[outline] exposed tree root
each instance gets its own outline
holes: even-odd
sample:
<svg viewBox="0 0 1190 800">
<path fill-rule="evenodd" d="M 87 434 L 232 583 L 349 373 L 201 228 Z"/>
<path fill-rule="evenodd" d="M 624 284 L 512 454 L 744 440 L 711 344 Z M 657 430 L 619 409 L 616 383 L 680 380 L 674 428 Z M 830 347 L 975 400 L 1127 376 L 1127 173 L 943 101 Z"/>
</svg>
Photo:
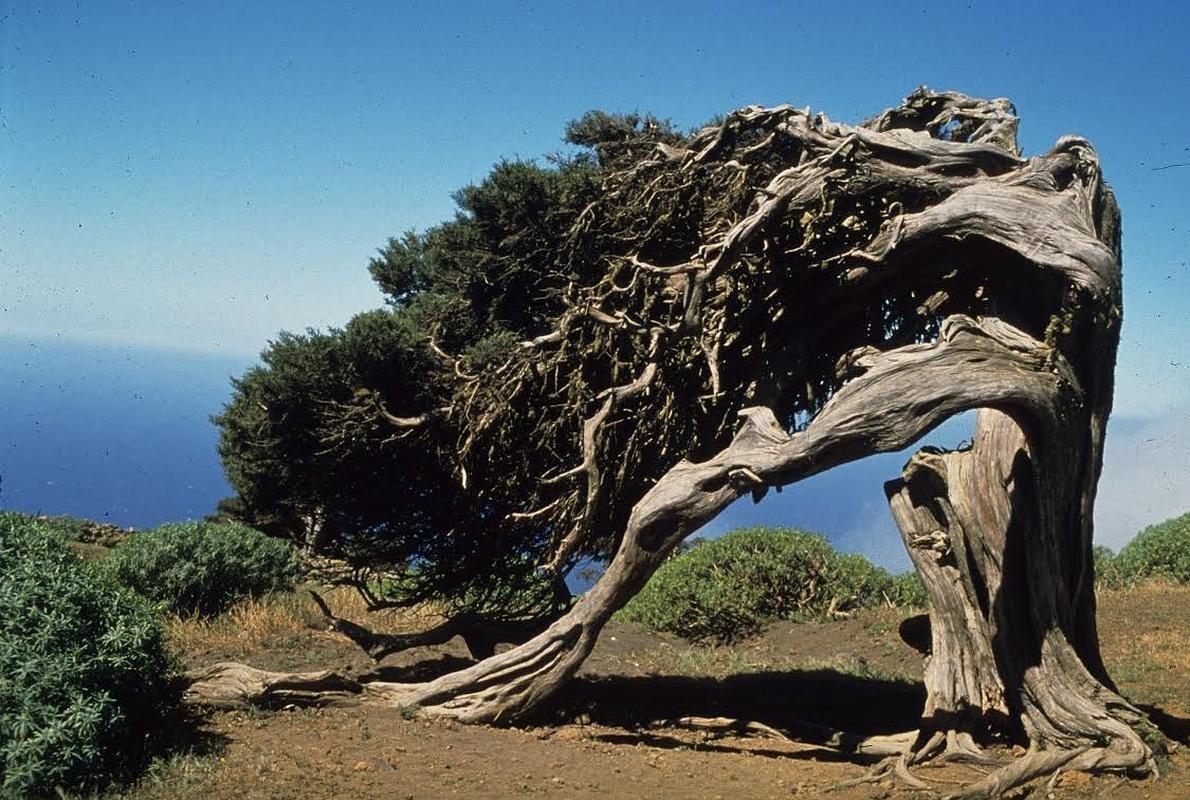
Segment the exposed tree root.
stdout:
<svg viewBox="0 0 1190 800">
<path fill-rule="evenodd" d="M 250 706 L 271 707 L 288 705 L 356 705 L 361 704 L 398 705 L 408 689 L 406 685 L 376 681 L 367 683 L 330 670 L 298 673 L 284 673 L 265 671 L 235 662 L 221 662 L 186 673 L 189 683 L 184 696 L 186 701 L 193 704 L 229 708 Z"/>
<path fill-rule="evenodd" d="M 1125 772 L 1138 777 L 1156 775 L 1156 769 L 1147 748 L 1136 749 L 1128 742 L 1114 740 L 1107 747 L 1090 747 L 1032 751 L 967 787 L 953 796 L 959 800 L 986 800 L 999 797 L 1013 789 L 1047 777 L 1051 788 L 1063 771 L 1101 772 L 1106 771 Z"/>
<path fill-rule="evenodd" d="M 931 790 L 930 783 L 950 783 L 962 786 L 962 790 L 946 796 L 958 800 L 993 800 L 1014 789 L 1045 779 L 1051 789 L 1065 771 L 1121 772 L 1131 777 L 1155 777 L 1158 773 L 1147 748 L 1137 749 L 1128 741 L 1116 740 L 1104 747 L 1077 747 L 1030 751 L 1021 757 L 1005 761 L 989 755 L 972 743 L 956 744 L 950 735 L 938 733 L 930 737 L 926 744 L 916 747 L 910 740 L 900 752 L 892 753 L 861 777 L 837 784 L 836 789 L 882 781 L 894 776 L 902 785 L 921 790 Z M 949 763 L 963 763 L 984 773 L 984 777 L 972 783 L 914 774 L 912 768 Z M 890 745 L 895 745 L 899 737 L 887 737 Z M 904 742 L 904 734 L 898 741 Z"/>
<path fill-rule="evenodd" d="M 722 717 L 706 717 L 688 716 L 672 721 L 674 725 L 719 735 L 754 736 L 792 743 L 809 744 L 857 756 L 870 756 L 874 757 L 905 754 L 916 739 L 919 732 L 913 731 L 896 734 L 863 736 L 808 722 L 797 722 L 781 729 L 759 722 Z"/>
</svg>

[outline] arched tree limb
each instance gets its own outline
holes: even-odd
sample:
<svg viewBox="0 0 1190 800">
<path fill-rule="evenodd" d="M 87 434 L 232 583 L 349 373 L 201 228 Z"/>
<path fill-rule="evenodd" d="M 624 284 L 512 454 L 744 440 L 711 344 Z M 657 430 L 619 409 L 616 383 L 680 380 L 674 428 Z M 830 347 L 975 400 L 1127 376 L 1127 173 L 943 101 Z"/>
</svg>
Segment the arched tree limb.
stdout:
<svg viewBox="0 0 1190 800">
<path fill-rule="evenodd" d="M 783 485 L 873 452 L 899 450 L 957 412 L 984 405 L 1000 406 L 1051 423 L 1078 394 L 1077 384 L 1061 364 L 1051 368 L 1048 347 L 996 319 L 949 318 L 935 344 L 913 345 L 865 358 L 866 371 L 841 388 L 806 430 L 790 435 L 784 431 L 767 408 L 746 409 L 742 426 L 727 449 L 703 463 L 680 462 L 648 492 L 634 510 L 621 547 L 603 577 L 572 609 L 541 634 L 519 647 L 408 691 L 403 700 L 428 714 L 475 722 L 513 721 L 529 714 L 573 674 L 591 649 L 602 625 L 639 589 L 674 546 L 742 494 L 753 489 L 756 477 L 771 485 Z M 957 385 L 948 379 L 958 372 L 967 378 Z"/>
<path fill-rule="evenodd" d="M 536 446 L 542 468 L 520 474 L 524 502 L 499 518 L 510 524 L 548 531 L 558 565 L 596 539 L 619 544 L 601 582 L 540 634 L 511 650 L 425 684 L 375 687 L 381 695 L 427 714 L 474 722 L 510 722 L 530 717 L 579 667 L 608 618 L 638 590 L 676 544 L 746 491 L 755 495 L 869 454 L 904 448 L 955 412 L 982 408 L 974 446 L 966 452 L 920 454 L 887 489 L 890 505 L 930 596 L 935 644 L 926 675 L 928 698 L 919 735 L 886 767 L 913 783 L 912 767 L 934 757 L 986 763 L 989 737 L 1029 742 L 1029 754 L 970 787 L 971 796 L 990 796 L 1063 769 L 1151 771 L 1151 753 L 1132 729 L 1142 717 L 1114 690 L 1098 652 L 1091 564 L 1091 527 L 1122 311 L 1118 210 L 1089 142 L 1068 136 L 1041 157 L 1021 158 L 1011 103 L 919 90 L 895 108 L 857 127 L 789 106 L 741 108 L 710 128 L 608 168 L 599 200 L 582 209 L 568 235 L 568 278 L 548 291 L 562 309 L 541 327 L 519 333 L 526 346 L 486 375 L 454 365 L 458 474 L 476 474 L 475 492 L 502 484 L 510 447 Z M 279 685 L 294 692 L 302 677 L 255 678 L 227 688 Z M 524 423 L 524 405 L 534 401 L 553 410 Z M 617 392 L 630 391 L 641 400 L 621 403 Z M 557 479 L 569 470 L 587 482 Z M 218 675 L 203 683 L 218 694 Z"/>
<path fill-rule="evenodd" d="M 1020 425 L 1016 430 L 1059 431 L 1083 401 L 1081 388 L 1065 363 L 1040 343 L 997 319 L 949 318 L 935 344 L 911 346 L 862 358 L 866 371 L 843 387 L 804 432 L 785 434 L 767 409 L 750 409 L 733 442 L 715 457 L 702 463 L 681 462 L 651 489 L 634 510 L 623 544 L 603 578 L 564 616 L 528 643 L 422 685 L 364 684 L 355 689 L 331 674 L 264 676 L 225 665 L 193 684 L 191 694 L 225 700 L 234 696 L 342 697 L 345 691 L 419 708 L 421 713 L 472 722 L 510 722 L 527 717 L 576 672 L 608 618 L 634 594 L 676 544 L 761 479 L 766 485 L 782 485 L 869 453 L 900 449 L 955 413 L 980 406 L 1003 409 L 989 419 Z M 1080 664 L 1056 631 L 1046 630 L 1039 641 L 1041 664 L 1022 673 L 1027 727 L 1057 748 L 1043 756 L 1032 755 L 975 785 L 972 792 L 993 792 L 1076 760 L 1102 768 L 1145 770 L 1150 759 L 1147 748 L 1126 724 L 1131 707 L 1072 666 Z M 973 674 L 957 695 L 982 712 L 1006 712 L 1001 686 L 980 682 L 986 671 Z M 977 756 L 969 738 L 970 728 L 958 724 L 947 731 L 947 754 Z M 976 447 L 1008 451 L 1022 440 L 997 438 L 998 424 L 990 421 Z M 933 680 L 928 721 L 943 711 L 961 718 L 956 698 L 937 694 Z M 1055 688 L 1055 679 L 1073 674 L 1066 694 Z M 986 659 L 986 641 L 978 638 L 970 650 Z M 905 526 L 914 553 L 919 553 L 912 526 Z M 1090 747 L 1090 736 L 1110 743 L 1105 747 Z M 955 373 L 965 376 L 960 384 L 946 379 Z M 948 643 L 935 640 L 936 653 Z M 938 748 L 932 735 L 928 752 Z M 899 522 L 909 512 L 898 510 Z"/>
</svg>

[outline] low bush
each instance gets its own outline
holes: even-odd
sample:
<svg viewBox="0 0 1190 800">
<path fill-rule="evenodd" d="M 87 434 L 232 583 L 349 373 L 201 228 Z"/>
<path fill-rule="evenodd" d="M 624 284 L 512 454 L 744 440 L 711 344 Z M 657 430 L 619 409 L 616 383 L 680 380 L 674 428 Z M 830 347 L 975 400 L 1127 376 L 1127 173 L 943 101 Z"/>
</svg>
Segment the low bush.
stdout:
<svg viewBox="0 0 1190 800">
<path fill-rule="evenodd" d="M 924 589 L 916 578 L 893 577 L 860 556 L 836 553 L 821 535 L 795 529 L 758 527 L 735 531 L 715 540 L 707 541 L 674 558 L 660 568 L 643 590 L 621 610 L 619 618 L 696 641 L 728 642 L 755 632 L 767 621 L 775 619 L 812 619 L 888 601 L 910 605 L 924 599 Z"/>
<path fill-rule="evenodd" d="M 1182 583 L 1190 583 L 1190 512 L 1146 528 L 1120 550 L 1110 562 L 1116 580 L 1123 583 L 1131 583 L 1151 578 L 1159 578 Z"/>
<path fill-rule="evenodd" d="M 238 523 L 185 522 L 163 525 L 153 530 L 131 536 L 119 545 L 104 563 L 104 569 L 121 582 L 180 616 L 214 616 L 241 599 L 292 588 L 297 578 L 299 567 L 296 551 L 289 543 L 268 536 Z"/>
<path fill-rule="evenodd" d="M 132 529 L 68 515 L 59 515 L 51 516 L 10 511 L 1 511 L 5 518 L 20 521 L 36 522 L 42 527 L 75 544 L 92 545 L 102 548 L 111 548 L 132 533 Z"/>
<path fill-rule="evenodd" d="M 145 763 L 153 742 L 178 704 L 178 686 L 173 682 L 174 663 L 166 648 L 164 631 L 151 605 L 78 560 L 61 536 L 44 522 L 22 515 L 0 512 L 0 693 L 0 797 L 19 797 L 88 790 L 131 775 Z"/>
<path fill-rule="evenodd" d="M 916 572 L 911 571 L 889 577 L 889 586 L 885 591 L 890 601 L 898 607 L 926 608 L 928 599 L 925 587 L 920 577 Z"/>
<path fill-rule="evenodd" d="M 1112 588 L 1119 588 L 1124 586 L 1127 582 L 1113 551 L 1106 546 L 1096 545 L 1093 549 L 1093 561 L 1096 586 Z"/>
</svg>

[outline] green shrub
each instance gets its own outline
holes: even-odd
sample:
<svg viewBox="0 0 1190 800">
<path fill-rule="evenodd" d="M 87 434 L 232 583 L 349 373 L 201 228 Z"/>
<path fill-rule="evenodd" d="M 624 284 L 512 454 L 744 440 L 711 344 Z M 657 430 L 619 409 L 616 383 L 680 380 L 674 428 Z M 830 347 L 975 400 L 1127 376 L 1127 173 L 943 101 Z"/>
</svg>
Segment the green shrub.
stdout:
<svg viewBox="0 0 1190 800">
<path fill-rule="evenodd" d="M 1123 583 L 1130 583 L 1149 578 L 1162 578 L 1182 583 L 1190 583 L 1190 513 L 1145 528 L 1111 560 Z"/>
<path fill-rule="evenodd" d="M 914 571 L 891 576 L 889 580 L 889 586 L 885 591 L 890 602 L 899 607 L 926 608 L 928 599 L 925 587 L 919 575 Z"/>
<path fill-rule="evenodd" d="M 1096 545 L 1093 549 L 1093 558 L 1094 572 L 1096 585 L 1112 588 L 1118 588 L 1128 583 L 1120 568 L 1120 564 L 1112 550 L 1106 546 Z"/>
<path fill-rule="evenodd" d="M 130 537 L 118 546 L 104 564 L 106 570 L 121 582 L 180 616 L 214 616 L 239 600 L 293 587 L 298 574 L 297 554 L 291 545 L 238 523 L 185 522 L 165 525 Z"/>
<path fill-rule="evenodd" d="M 52 794 L 56 789 L 83 790 L 132 775 L 147 760 L 149 747 L 178 703 L 178 688 L 172 679 L 174 664 L 167 651 L 163 629 L 150 604 L 78 560 L 62 538 L 42 521 L 0 511 L 0 672 L 0 797 Z"/>
<path fill-rule="evenodd" d="M 45 516 L 12 511 L 0 511 L 5 518 L 20 521 L 36 522 L 43 528 L 56 534 L 67 541 L 106 548 L 113 547 L 130 534 L 132 529 L 68 515 Z"/>
<path fill-rule="evenodd" d="M 619 618 L 696 641 L 728 642 L 752 633 L 768 620 L 819 618 L 865 606 L 912 595 L 910 580 L 893 577 L 860 556 L 837 554 L 821 535 L 793 529 L 759 527 L 739 530 L 699 545 L 665 563 L 641 592 L 622 609 Z"/>
</svg>

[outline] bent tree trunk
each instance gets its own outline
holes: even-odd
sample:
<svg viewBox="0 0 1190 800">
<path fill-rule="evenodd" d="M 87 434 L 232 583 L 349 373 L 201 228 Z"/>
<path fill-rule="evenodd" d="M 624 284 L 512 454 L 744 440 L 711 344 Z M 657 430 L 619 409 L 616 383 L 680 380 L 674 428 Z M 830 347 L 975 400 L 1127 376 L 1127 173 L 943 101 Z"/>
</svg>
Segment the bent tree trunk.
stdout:
<svg viewBox="0 0 1190 800">
<path fill-rule="evenodd" d="M 1068 139 L 1015 179 L 973 185 L 927 211 L 901 219 L 868 253 L 873 263 L 908 268 L 894 253 L 907 242 L 941 235 L 991 238 L 1068 280 L 1067 296 L 1039 340 L 989 315 L 981 321 L 955 316 L 943 323 L 937 342 L 876 353 L 870 347 L 840 360 L 847 369 L 867 371 L 842 386 L 804 431 L 787 436 L 767 409 L 750 409 L 748 422 L 728 448 L 703 464 L 680 463 L 660 480 L 634 508 L 620 547 L 603 579 L 566 615 L 541 635 L 514 650 L 417 689 L 408 699 L 428 712 L 473 721 L 513 720 L 527 714 L 577 670 L 606 620 L 638 590 L 675 545 L 744 492 L 785 484 L 869 453 L 902 449 L 951 414 L 974 408 L 999 409 L 982 413 L 976 448 L 939 459 L 955 465 L 955 481 L 933 469 L 935 502 L 922 498 L 926 456 L 914 460 L 903 483 L 890 488 L 893 511 L 930 593 L 936 632 L 919 760 L 946 743 L 948 754 L 979 756 L 970 736 L 992 729 L 1011 732 L 1017 719 L 1037 747 L 1061 746 L 1071 753 L 1101 742 L 1117 742 L 1124 755 L 1102 759 L 1102 765 L 1145 767 L 1149 752 L 1128 726 L 1138 715 L 1114 692 L 1098 657 L 1091 569 L 1091 515 L 1111 394 L 1119 310 L 1118 211 L 1098 179 L 1093 153 L 1082 140 Z M 933 542 L 932 554 L 950 556 L 948 563 L 926 556 L 922 542 Z M 1068 174 L 1090 174 L 1085 184 L 1070 183 Z M 1059 180 L 1072 190 L 1070 197 L 1053 189 Z"/>
<path fill-rule="evenodd" d="M 577 670 L 609 617 L 633 596 L 678 543 L 746 492 L 788 484 L 867 454 L 902 449 L 955 413 L 988 404 L 1018 409 L 1017 413 L 1036 418 L 1039 430 L 1051 428 L 1080 397 L 1076 380 L 1063 360 L 1052 363 L 1045 346 L 999 320 L 952 317 L 945 322 L 936 344 L 910 346 L 874 356 L 866 353 L 861 364 L 867 371 L 844 386 L 804 431 L 788 435 L 767 408 L 746 409 L 744 425 L 726 449 L 703 463 L 681 462 L 661 479 L 635 507 L 620 548 L 600 581 L 565 615 L 540 635 L 515 649 L 415 689 L 404 700 L 431 714 L 475 722 L 511 721 L 527 716 Z M 949 378 L 959 372 L 966 379 L 956 386 Z"/>
<path fill-rule="evenodd" d="M 980 415 L 973 447 L 968 451 L 916 454 L 901 478 L 886 485 L 894 517 L 929 596 L 933 645 L 925 673 L 927 697 L 920 736 L 906 762 L 913 763 L 938 754 L 960 760 L 988 760 L 974 741 L 992 732 L 1014 737 L 1023 733 L 1035 751 L 1008 770 L 994 774 L 968 791 L 991 796 L 1033 777 L 1062 768 L 1149 770 L 1150 752 L 1133 729 L 1143 715 L 1118 695 L 1102 669 L 1096 638 L 1079 629 L 1080 612 L 1094 614 L 1091 576 L 1083 570 L 1090 545 L 1083 535 L 1078 483 L 1087 455 L 1085 414 L 1071 413 L 1066 426 L 1032 438 L 1007 414 L 985 409 Z"/>
<path fill-rule="evenodd" d="M 676 545 L 745 493 L 759 494 L 869 454 L 904 449 L 953 414 L 980 408 L 975 440 L 969 450 L 918 453 L 887 489 L 891 510 L 930 598 L 933 648 L 926 670 L 927 702 L 918 736 L 899 762 L 900 771 L 931 757 L 990 761 L 979 743 L 997 735 L 1029 742 L 1029 752 L 967 789 L 971 797 L 993 796 L 1034 778 L 1066 769 L 1150 772 L 1152 755 L 1135 730 L 1143 717 L 1114 690 L 1098 652 L 1091 557 L 1092 513 L 1102 457 L 1121 313 L 1118 211 L 1088 142 L 1068 136 L 1042 157 L 1020 159 L 1010 104 L 919 91 L 902 106 L 853 129 L 789 107 L 743 109 L 679 149 L 668 147 L 642 166 L 695 179 L 737 175 L 759 151 L 790 157 L 743 214 L 706 233 L 708 240 L 681 263 L 654 265 L 634 254 L 618 261 L 632 276 L 610 284 L 599 300 L 607 304 L 654 280 L 667 294 L 672 323 L 654 323 L 577 304 L 553 332 L 525 344 L 531 349 L 556 345 L 586 324 L 648 342 L 638 379 L 591 396 L 603 406 L 582 424 L 583 465 L 592 504 L 605 494 L 597 483 L 616 473 L 639 474 L 642 464 L 602 464 L 600 442 L 615 415 L 668 384 L 666 352 L 705 353 L 710 404 L 733 394 L 762 402 L 739 411 L 745 421 L 728 445 L 703 461 L 681 460 L 638 496 L 608 571 L 564 616 L 520 646 L 425 684 L 335 687 L 468 722 L 513 722 L 530 716 L 577 671 L 609 617 L 635 594 Z M 194 691 L 227 698 L 249 684 L 258 695 L 276 686 L 292 693 L 303 676 L 262 674 L 227 666 L 207 671 Z M 817 412 L 799 431 L 791 411 L 802 388 Z M 837 375 L 827 375 L 815 347 L 837 362 Z M 657 195 L 656 182 L 644 182 L 646 199 Z M 755 297 L 737 294 L 748 286 L 762 289 Z"/>
<path fill-rule="evenodd" d="M 675 545 L 745 491 L 791 482 L 867 452 L 901 449 L 952 413 L 987 405 L 980 415 L 974 444 L 969 451 L 918 454 L 887 489 L 894 516 L 929 594 L 934 648 L 925 673 L 928 696 L 919 737 L 904 762 L 915 764 L 935 756 L 994 764 L 976 743 L 991 733 L 1027 737 L 1032 752 L 967 789 L 969 797 L 994 796 L 1018 784 L 1061 769 L 1110 769 L 1145 773 L 1152 769 L 1151 753 L 1133 728 L 1144 716 L 1115 692 L 1102 667 L 1094 630 L 1083 627 L 1094 618 L 1089 532 L 1081 494 L 1093 486 L 1099 455 L 1086 397 L 1068 364 L 1055 361 L 1044 345 L 999 322 L 950 319 L 937 344 L 894 351 L 874 361 L 864 377 L 845 386 L 807 430 L 787 438 L 766 409 L 752 409 L 732 445 L 709 462 L 676 466 L 637 506 L 623 544 L 601 582 L 544 634 L 511 651 L 416 689 L 402 699 L 430 714 L 475 722 L 513 721 L 530 713 L 577 670 L 607 619 L 638 590 Z M 961 388 L 944 380 L 954 370 L 965 376 Z"/>
</svg>

